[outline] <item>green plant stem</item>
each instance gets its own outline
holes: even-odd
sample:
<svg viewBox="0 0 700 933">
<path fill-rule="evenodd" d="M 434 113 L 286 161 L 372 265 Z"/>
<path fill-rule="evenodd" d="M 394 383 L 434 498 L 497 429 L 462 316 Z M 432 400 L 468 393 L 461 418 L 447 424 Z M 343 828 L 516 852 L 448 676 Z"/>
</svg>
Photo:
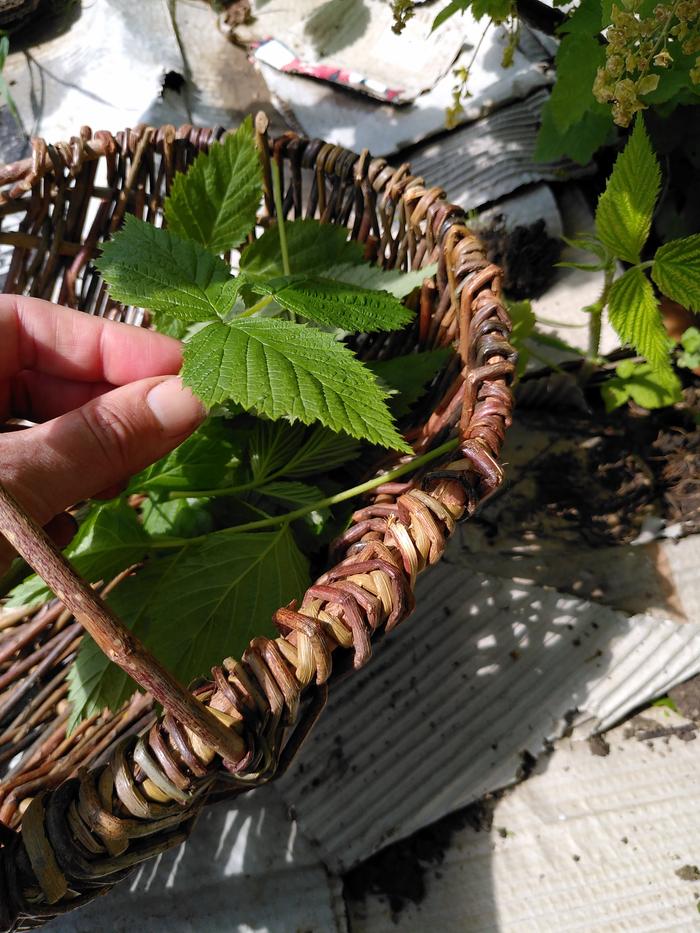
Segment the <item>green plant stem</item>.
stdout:
<svg viewBox="0 0 700 933">
<path fill-rule="evenodd" d="M 273 193 L 282 260 L 284 274 L 288 276 L 291 272 L 284 217 L 284 211 L 279 168 L 275 161 L 271 159 L 271 166 L 273 189 Z"/>
<path fill-rule="evenodd" d="M 330 496 L 326 497 L 287 513 L 234 526 L 218 533 L 235 533 L 256 530 L 290 522 L 317 510 L 333 506 L 368 492 L 386 483 L 392 482 L 454 450 L 458 447 L 459 440 L 455 438 L 426 453 L 407 462 L 384 474 Z M 203 535 L 198 537 L 183 539 L 177 538 L 154 541 L 153 546 L 159 548 L 176 548 L 190 544 L 203 542 L 209 536 Z M 216 491 L 216 495 L 229 494 L 225 489 Z"/>
<path fill-rule="evenodd" d="M 266 295 L 249 308 L 237 315 L 234 319 L 250 317 L 270 305 L 274 299 L 274 296 L 270 295 Z"/>
<path fill-rule="evenodd" d="M 607 304 L 610 291 L 614 280 L 615 270 L 614 263 L 606 268 L 603 291 L 598 301 L 589 308 L 590 317 L 589 330 L 589 343 L 588 356 L 596 359 L 599 355 L 602 326 L 602 316 L 604 308 Z"/>
</svg>

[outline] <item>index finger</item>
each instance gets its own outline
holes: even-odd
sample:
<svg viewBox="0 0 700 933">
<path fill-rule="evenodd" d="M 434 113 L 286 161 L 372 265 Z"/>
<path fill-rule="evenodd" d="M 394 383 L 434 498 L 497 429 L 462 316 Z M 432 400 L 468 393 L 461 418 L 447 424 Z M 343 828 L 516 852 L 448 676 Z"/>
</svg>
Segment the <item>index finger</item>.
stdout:
<svg viewBox="0 0 700 933">
<path fill-rule="evenodd" d="M 12 295 L 0 295 L 0 379 L 8 379 L 21 370 L 33 370 L 65 379 L 90 382 L 105 382 L 117 386 L 152 376 L 177 374 L 182 361 L 182 349 L 179 342 L 169 337 L 140 328 L 99 318 L 39 299 Z"/>
</svg>

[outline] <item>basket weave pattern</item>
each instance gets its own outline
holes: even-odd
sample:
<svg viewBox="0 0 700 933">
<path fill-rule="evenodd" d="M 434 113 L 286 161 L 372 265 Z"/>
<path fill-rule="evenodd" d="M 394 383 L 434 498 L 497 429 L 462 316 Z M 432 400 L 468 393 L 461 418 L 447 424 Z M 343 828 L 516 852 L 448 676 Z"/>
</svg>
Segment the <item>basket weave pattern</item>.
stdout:
<svg viewBox="0 0 700 933">
<path fill-rule="evenodd" d="M 257 126 L 266 179 L 262 226 L 274 215 L 269 166 L 273 158 L 281 168 L 286 217 L 309 216 L 348 227 L 351 237 L 366 245 L 366 257 L 388 268 L 417 269 L 437 261 L 437 274 L 426 279 L 416 298 L 416 324 L 398 333 L 357 339 L 354 349 L 366 360 L 455 343 L 459 351 L 410 423 L 401 425 L 417 453 L 424 453 L 457 433 L 460 451 L 432 472 L 378 488 L 336 545 L 334 566 L 312 585 L 299 603 L 280 608 L 275 615 L 279 638 L 254 638 L 240 660 L 226 659 L 192 693 L 223 723 L 230 738 L 225 749 L 214 747 L 167 710 L 157 718 L 149 695 L 137 694 L 121 712 L 93 717 L 66 737 L 66 674 L 82 636 L 82 627 L 57 599 L 32 613 L 6 617 L 0 637 L 0 770 L 21 750 L 24 756 L 7 771 L 0 792 L 0 930 L 28 927 L 83 904 L 122 879 L 135 864 L 183 841 L 204 801 L 220 793 L 236 793 L 271 780 L 287 767 L 325 703 L 330 677 L 367 663 L 374 639 L 401 623 L 411 612 L 417 574 L 441 558 L 449 535 L 502 481 L 497 459 L 510 416 L 514 354 L 508 343 L 509 323 L 500 300 L 500 270 L 485 259 L 479 243 L 464 225 L 464 213 L 404 167 L 290 134 L 273 141 Z M 116 135 L 84 129 L 70 143 L 54 146 L 35 140 L 33 158 L 0 169 L 0 216 L 4 225 L 20 216 L 19 230 L 0 230 L 0 242 L 14 247 L 5 290 L 52 299 L 84 311 L 140 323 L 142 312 L 112 303 L 92 262 L 101 241 L 118 229 L 126 211 L 155 223 L 175 172 L 183 170 L 224 131 L 138 127 Z"/>
</svg>

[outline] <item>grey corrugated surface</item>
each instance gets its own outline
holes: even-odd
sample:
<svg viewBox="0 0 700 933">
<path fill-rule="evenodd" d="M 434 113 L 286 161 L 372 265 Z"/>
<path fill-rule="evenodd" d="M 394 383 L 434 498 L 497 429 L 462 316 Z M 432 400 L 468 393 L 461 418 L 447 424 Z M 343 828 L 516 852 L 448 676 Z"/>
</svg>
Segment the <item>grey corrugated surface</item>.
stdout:
<svg viewBox="0 0 700 933">
<path fill-rule="evenodd" d="M 700 670 L 700 626 L 625 616 L 599 605 L 534 586 L 522 586 L 443 563 L 426 575 L 419 587 L 416 614 L 386 640 L 366 669 L 339 685 L 317 727 L 289 774 L 278 785 L 287 802 L 294 807 L 303 833 L 319 846 L 322 857 L 333 870 L 345 870 L 386 844 L 515 779 L 525 750 L 536 757 L 548 742 L 563 733 L 567 716 L 579 710 L 610 723 L 638 704 L 664 691 L 669 685 Z"/>
<path fill-rule="evenodd" d="M 204 810 L 190 839 L 178 848 L 140 866 L 135 873 L 106 897 L 47 926 L 51 933 L 131 933 L 135 930 L 166 930 L 170 933 L 284 933 L 297 930 L 318 933 L 347 933 L 341 882 L 327 874 L 320 860 L 286 812 L 285 806 L 271 786 L 239 798 L 233 804 L 218 804 Z"/>
<path fill-rule="evenodd" d="M 585 174 L 586 170 L 569 160 L 547 163 L 535 162 L 534 155 L 541 111 L 549 93 L 542 88 L 526 98 L 498 109 L 477 121 L 457 129 L 411 152 L 408 157 L 414 174 L 422 175 L 446 190 L 451 200 L 463 207 L 472 209 L 482 204 L 496 200 L 525 185 L 541 181 L 553 181 Z"/>
<path fill-rule="evenodd" d="M 534 776 L 496 802 L 490 831 L 457 826 L 441 862 L 423 865 L 425 892 L 419 903 L 407 902 L 396 921 L 387 898 L 368 890 L 363 898 L 348 905 L 352 933 L 390 933 L 396 929 L 420 933 L 603 933 L 698 930 L 700 883 L 681 879 L 675 872 L 698 861 L 697 841 L 700 834 L 700 742 L 669 735 L 649 742 L 628 737 L 626 726 L 607 734 L 610 748 L 608 756 L 593 755 L 587 741 L 560 740 Z M 660 731 L 684 721 L 665 708 L 643 713 L 645 718 L 656 713 Z"/>
</svg>

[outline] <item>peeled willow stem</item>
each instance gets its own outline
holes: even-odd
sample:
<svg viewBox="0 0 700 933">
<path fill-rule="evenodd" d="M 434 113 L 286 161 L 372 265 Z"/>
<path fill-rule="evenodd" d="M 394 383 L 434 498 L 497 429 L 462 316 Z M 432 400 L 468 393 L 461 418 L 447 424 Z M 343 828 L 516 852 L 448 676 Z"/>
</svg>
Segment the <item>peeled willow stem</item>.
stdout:
<svg viewBox="0 0 700 933">
<path fill-rule="evenodd" d="M 27 515 L 11 493 L 0 482 L 0 532 L 44 581 L 93 638 L 102 651 L 187 728 L 226 760 L 236 763 L 246 754 L 245 744 L 238 734 L 229 729 L 186 690 L 123 624 L 99 595 L 81 578 L 41 527 Z"/>
</svg>

